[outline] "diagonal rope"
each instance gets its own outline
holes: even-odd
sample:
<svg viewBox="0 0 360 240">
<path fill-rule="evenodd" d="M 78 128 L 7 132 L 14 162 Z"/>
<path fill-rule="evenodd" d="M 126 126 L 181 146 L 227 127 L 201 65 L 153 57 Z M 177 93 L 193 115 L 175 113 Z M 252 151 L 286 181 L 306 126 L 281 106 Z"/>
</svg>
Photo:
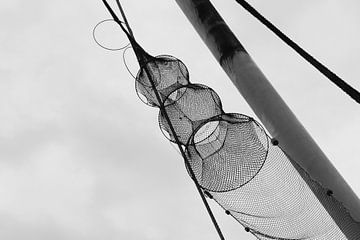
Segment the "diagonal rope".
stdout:
<svg viewBox="0 0 360 240">
<path fill-rule="evenodd" d="M 125 14 L 123 10 L 122 6 L 119 0 L 116 0 L 117 5 L 119 9 L 123 19 L 128 30 L 130 35 L 133 37 L 134 37 L 132 30 L 129 24 Z"/>
<path fill-rule="evenodd" d="M 302 48 L 296 43 L 279 30 L 279 29 L 263 16 L 254 8 L 248 3 L 244 0 L 234 0 L 239 4 L 253 16 L 256 18 L 276 35 L 289 46 L 294 50 L 319 71 L 324 75 L 332 82 L 350 96 L 355 101 L 360 104 L 360 93 L 354 88 L 347 83 L 324 65 L 321 63 Z"/>
<path fill-rule="evenodd" d="M 205 206 L 207 211 L 218 234 L 221 240 L 225 240 L 225 239 L 220 228 L 210 207 L 201 188 L 201 187 L 196 178 L 195 174 L 192 169 L 189 163 L 184 150 L 182 147 L 175 130 L 167 113 L 163 102 L 153 80 L 153 76 L 147 66 L 148 65 L 143 65 L 144 69 L 149 78 L 151 86 L 155 94 L 157 100 L 160 106 L 159 107 L 161 112 L 165 118 L 168 123 L 170 130 L 174 137 L 175 141 L 184 160 L 186 165 L 190 171 L 190 175 L 194 182 L 198 192 Z M 107 9 L 110 13 L 114 19 L 114 21 L 118 23 L 122 29 L 127 35 L 129 39 L 132 44 L 136 42 L 134 38 L 130 27 L 127 21 L 119 0 L 116 0 L 117 3 L 122 15 L 128 31 L 125 30 L 120 21 L 109 5 L 106 0 L 102 0 Z M 136 51 L 135 47 L 133 51 Z"/>
</svg>

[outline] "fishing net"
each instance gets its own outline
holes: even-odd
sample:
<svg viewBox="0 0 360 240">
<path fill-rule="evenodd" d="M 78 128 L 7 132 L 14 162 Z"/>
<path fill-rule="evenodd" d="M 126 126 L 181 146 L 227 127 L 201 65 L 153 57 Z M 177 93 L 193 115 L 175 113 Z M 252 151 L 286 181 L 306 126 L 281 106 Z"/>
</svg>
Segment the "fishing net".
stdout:
<svg viewBox="0 0 360 240">
<path fill-rule="evenodd" d="M 333 197 L 331 190 L 325 188 L 315 181 L 280 148 L 276 140 L 270 138 L 260 124 L 250 117 L 242 114 L 230 113 L 225 113 L 222 108 L 221 100 L 214 90 L 204 85 L 191 83 L 186 66 L 177 58 L 165 54 L 155 57 L 148 55 L 135 40 L 129 27 L 126 30 L 105 0 L 104 4 L 128 37 L 138 60 L 140 69 L 136 76 L 135 87 L 138 95 L 143 102 L 152 107 L 158 107 L 160 111 L 158 119 L 161 130 L 168 139 L 178 145 L 184 159 L 187 170 L 190 176 L 195 182 L 200 192 L 217 202 L 224 210 L 244 227 L 246 231 L 259 239 L 300 240 L 325 240 L 360 239 L 360 224 L 353 219 L 341 203 Z M 331 217 L 326 209 L 332 213 Z"/>
<path fill-rule="evenodd" d="M 254 120 L 244 115 L 238 114 L 223 114 L 210 119 L 195 132 L 186 148 L 190 166 L 195 174 L 197 180 L 203 189 L 215 192 L 224 192 L 236 189 L 244 185 L 252 179 L 257 174 L 264 164 L 268 151 L 268 140 L 264 131 Z"/>
<path fill-rule="evenodd" d="M 164 104 L 165 111 L 175 131 L 179 142 L 184 145 L 187 143 L 194 130 L 203 124 L 207 119 L 222 113 L 221 102 L 215 91 L 203 85 L 197 84 L 190 84 L 188 85 L 177 89 L 165 99 Z M 174 135 L 170 128 L 170 125 L 164 115 L 164 111 L 160 111 L 159 116 L 159 121 L 160 127 L 166 137 L 172 142 L 176 142 Z"/>
<path fill-rule="evenodd" d="M 187 69 L 185 65 L 179 60 L 174 57 L 166 55 L 160 55 L 146 62 L 146 64 L 141 68 L 136 77 L 135 87 L 138 95 L 141 100 L 148 105 L 155 107 L 159 107 L 160 105 L 155 94 L 154 89 L 150 80 L 152 80 L 157 91 L 160 96 L 161 100 L 163 100 L 169 96 L 174 90 L 180 87 L 188 84 L 189 74 Z M 174 92 L 171 96 L 175 95 Z"/>
<path fill-rule="evenodd" d="M 221 100 L 214 90 L 204 85 L 191 83 L 186 68 L 181 61 L 169 56 L 165 58 L 160 56 L 142 66 L 136 78 L 137 91 L 145 98 L 144 102 L 151 106 L 159 107 L 160 111 L 158 119 L 160 127 L 165 136 L 171 141 L 181 145 L 186 154 L 186 167 L 190 175 L 201 187 L 207 196 L 217 202 L 225 211 L 229 215 L 239 222 L 245 229 L 259 239 L 287 239 L 332 240 L 347 239 L 344 234 L 353 235 L 355 239 L 360 239 L 360 225 L 352 219 L 343 206 L 331 196 L 328 191 L 308 176 L 305 171 L 288 157 L 266 133 L 262 126 L 249 116 L 233 113 L 225 113 L 222 108 Z M 323 197 L 322 202 L 328 202 L 331 207 L 338 209 L 340 219 L 346 222 L 347 229 L 340 229 L 313 192 L 317 192 Z"/>
</svg>

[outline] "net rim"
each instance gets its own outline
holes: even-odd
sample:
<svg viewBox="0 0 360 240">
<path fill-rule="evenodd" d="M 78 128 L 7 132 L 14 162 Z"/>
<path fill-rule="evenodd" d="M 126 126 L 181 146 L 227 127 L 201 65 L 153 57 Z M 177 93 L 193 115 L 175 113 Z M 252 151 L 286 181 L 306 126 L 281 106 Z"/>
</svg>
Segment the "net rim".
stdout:
<svg viewBox="0 0 360 240">
<path fill-rule="evenodd" d="M 202 189 L 209 192 L 218 193 L 223 193 L 233 191 L 240 188 L 244 186 L 253 180 L 259 173 L 263 167 L 267 159 L 269 151 L 270 143 L 270 139 L 265 130 L 255 119 L 249 116 L 243 114 L 237 113 L 223 113 L 208 119 L 194 130 L 185 148 L 188 164 L 185 164 L 189 175 L 193 178 L 190 173 L 188 167 L 192 167 L 192 166 L 188 158 L 189 154 L 189 148 L 191 145 L 202 160 L 203 160 L 199 152 L 196 147 L 196 143 L 193 143 L 193 138 L 196 133 L 204 124 L 215 121 L 229 121 L 229 119 L 224 119 L 224 117 L 228 118 L 229 117 L 245 117 L 246 121 L 237 123 L 247 123 L 251 122 L 255 124 L 255 126 L 259 128 L 264 135 L 266 142 L 266 149 L 264 159 L 261 164 L 251 178 L 247 179 L 247 181 L 237 186 L 230 189 L 222 190 L 216 190 L 205 187 L 203 185 L 196 177 L 195 173 L 194 175 L 195 179 L 199 184 Z M 195 171 L 192 169 L 193 173 Z"/>
</svg>

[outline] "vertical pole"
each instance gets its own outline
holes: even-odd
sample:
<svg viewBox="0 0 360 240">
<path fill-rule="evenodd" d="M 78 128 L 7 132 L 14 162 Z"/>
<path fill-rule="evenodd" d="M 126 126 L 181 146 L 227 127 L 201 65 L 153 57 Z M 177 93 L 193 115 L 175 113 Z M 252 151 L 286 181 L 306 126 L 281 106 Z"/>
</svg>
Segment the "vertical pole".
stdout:
<svg viewBox="0 0 360 240">
<path fill-rule="evenodd" d="M 309 174 L 311 178 L 319 183 L 325 188 L 330 190 L 329 193 L 343 205 L 347 209 L 335 209 L 328 204 L 318 192 L 313 191 L 316 196 L 347 238 L 353 240 L 358 238 L 353 235 L 353 231 L 360 232 L 356 226 L 349 230 L 349 226 L 339 219 L 339 211 L 345 211 L 340 215 L 349 213 L 355 222 L 360 222 L 360 203 L 359 199 L 304 128 L 254 62 L 241 44 L 209 1 L 210 0 L 175 0 L 226 73 L 261 121 L 272 136 L 278 140 L 281 148 L 288 154 L 291 159 Z M 351 231 L 352 235 L 346 232 Z"/>
</svg>

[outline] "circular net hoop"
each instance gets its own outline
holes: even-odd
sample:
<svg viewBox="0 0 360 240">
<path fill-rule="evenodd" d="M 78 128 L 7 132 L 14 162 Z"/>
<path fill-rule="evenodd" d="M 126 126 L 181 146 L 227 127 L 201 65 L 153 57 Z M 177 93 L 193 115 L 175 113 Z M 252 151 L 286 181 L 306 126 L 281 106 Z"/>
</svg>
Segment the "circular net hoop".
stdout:
<svg viewBox="0 0 360 240">
<path fill-rule="evenodd" d="M 194 131 L 196 129 L 204 122 L 213 117 L 222 113 L 222 109 L 221 100 L 214 90 L 206 86 L 198 84 L 190 84 L 177 89 L 166 98 L 164 102 L 166 112 L 174 129 L 180 144 L 186 145 Z M 177 142 L 166 118 L 160 110 L 159 117 L 159 124 L 162 131 L 167 138 L 173 142 Z"/>
<path fill-rule="evenodd" d="M 178 59 L 174 57 L 167 55 L 160 55 L 154 58 L 153 58 L 141 67 L 137 74 L 135 83 L 135 87 L 137 94 L 142 101 L 146 104 L 153 107 L 158 107 L 161 105 L 158 101 L 150 80 L 151 79 L 153 81 L 156 88 L 162 101 L 171 93 L 176 89 L 182 86 L 189 84 L 189 73 L 185 65 Z"/>
<path fill-rule="evenodd" d="M 239 114 L 222 114 L 206 121 L 197 129 L 191 137 L 186 147 L 186 151 L 191 169 L 192 169 L 197 180 L 202 188 L 214 192 L 224 192 L 236 189 L 246 184 L 256 176 L 264 164 L 267 157 L 269 144 L 267 136 L 263 129 L 251 118 L 247 116 Z"/>
</svg>

